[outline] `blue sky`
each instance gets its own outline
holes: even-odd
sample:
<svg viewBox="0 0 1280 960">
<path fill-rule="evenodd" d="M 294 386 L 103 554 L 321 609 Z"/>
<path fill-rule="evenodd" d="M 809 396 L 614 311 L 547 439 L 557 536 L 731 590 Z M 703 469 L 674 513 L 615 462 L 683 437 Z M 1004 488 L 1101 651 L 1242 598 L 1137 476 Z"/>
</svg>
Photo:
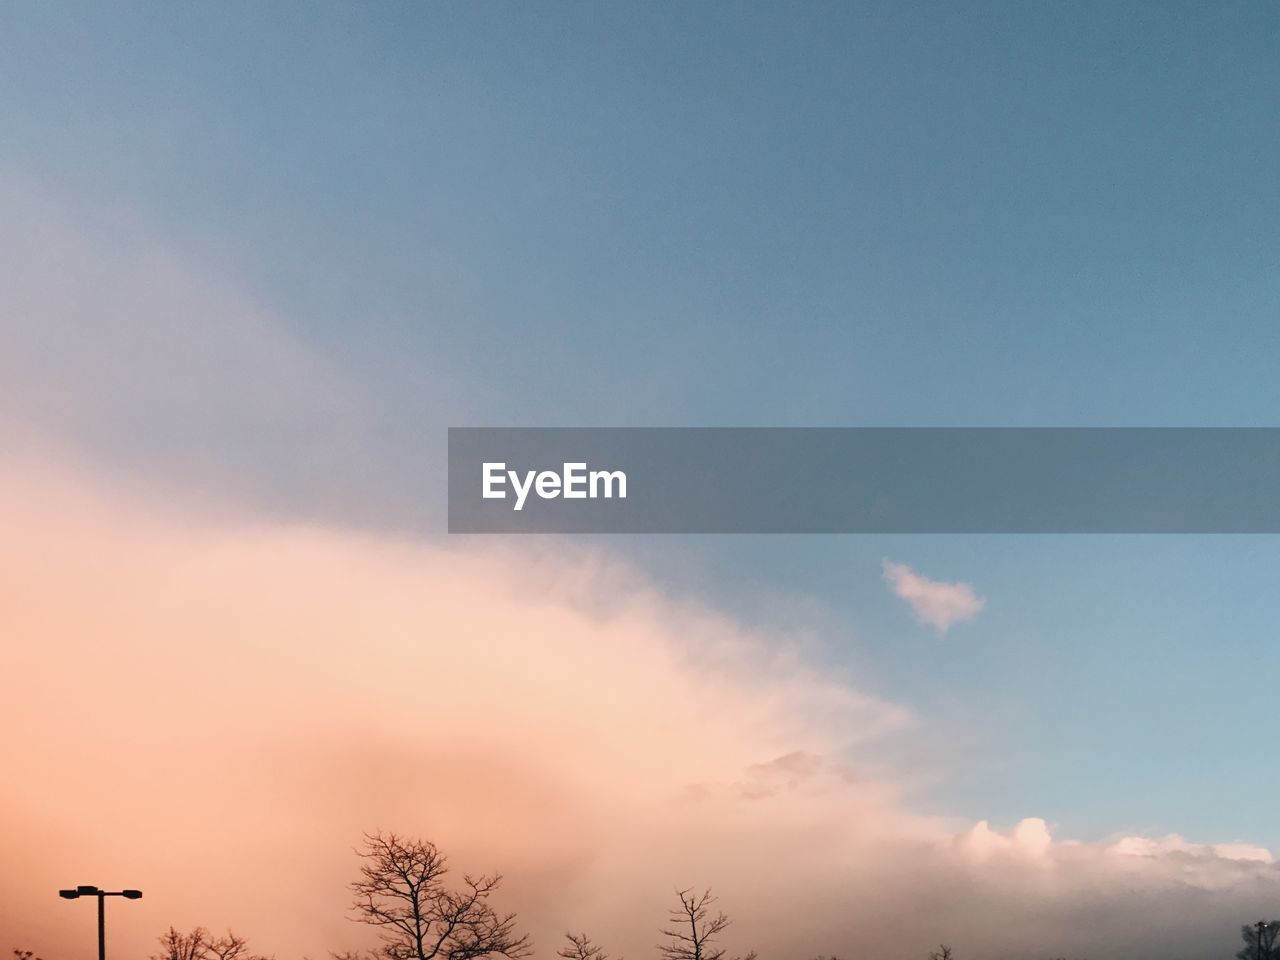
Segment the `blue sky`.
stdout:
<svg viewBox="0 0 1280 960">
<path fill-rule="evenodd" d="M 124 464 L 181 457 L 196 446 L 235 463 L 255 495 L 276 508 L 437 535 L 446 425 L 1277 425 L 1280 264 L 1280 10 L 1264 4 L 749 5 L 745 4 L 190 6 L 9 5 L 0 12 L 0 169 L 62 197 L 136 210 L 170 246 L 233 276 L 374 399 L 378 428 L 351 449 L 375 465 L 339 490 L 291 469 L 281 453 L 241 435 L 174 434 L 149 421 L 97 425 L 93 447 Z M 916 801 L 924 809 L 1005 822 L 1040 815 L 1082 839 L 1142 829 L 1280 845 L 1269 802 L 1280 782 L 1265 756 L 1272 728 L 1280 543 L 1265 537 L 641 538 L 612 542 L 666 584 L 759 619 L 799 616 L 819 634 L 817 657 L 956 738 L 956 750 Z M 886 556 L 937 579 L 968 581 L 988 600 L 982 615 L 941 638 L 915 623 L 879 575 Z"/>
</svg>

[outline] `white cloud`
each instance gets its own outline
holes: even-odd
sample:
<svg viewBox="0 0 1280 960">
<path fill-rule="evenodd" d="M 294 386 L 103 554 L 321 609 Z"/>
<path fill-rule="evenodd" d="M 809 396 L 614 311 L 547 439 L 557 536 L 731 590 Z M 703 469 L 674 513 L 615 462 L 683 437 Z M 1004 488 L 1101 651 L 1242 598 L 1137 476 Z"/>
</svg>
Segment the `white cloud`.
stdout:
<svg viewBox="0 0 1280 960">
<path fill-rule="evenodd" d="M 1042 818 L 1024 818 L 1007 835 L 994 830 L 986 820 L 982 820 L 955 838 L 957 848 L 975 862 L 984 863 L 997 856 L 1013 856 L 1025 861 L 1046 861 L 1053 851 L 1054 844 L 1048 824 Z"/>
<path fill-rule="evenodd" d="M 968 583 L 949 583 L 931 580 L 918 574 L 907 565 L 892 562 L 886 559 L 882 564 L 884 577 L 898 597 L 906 601 L 919 621 L 932 627 L 941 635 L 956 623 L 973 619 L 985 607 L 985 599 L 977 595 Z"/>
<path fill-rule="evenodd" d="M 1238 861 L 1251 861 L 1270 864 L 1275 860 L 1272 853 L 1265 848 L 1242 842 L 1207 844 L 1190 842 L 1178 834 L 1171 834 L 1161 837 L 1127 836 L 1113 842 L 1108 847 L 1109 852 L 1125 856 L 1157 857 L 1173 854 L 1202 858 L 1215 858 Z"/>
</svg>

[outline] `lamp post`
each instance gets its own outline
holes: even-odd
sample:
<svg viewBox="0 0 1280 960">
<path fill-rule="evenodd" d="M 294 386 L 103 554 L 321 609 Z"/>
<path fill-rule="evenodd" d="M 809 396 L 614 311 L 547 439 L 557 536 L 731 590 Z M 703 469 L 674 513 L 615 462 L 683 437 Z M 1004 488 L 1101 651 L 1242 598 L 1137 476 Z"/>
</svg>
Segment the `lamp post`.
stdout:
<svg viewBox="0 0 1280 960">
<path fill-rule="evenodd" d="M 71 900 L 86 896 L 97 896 L 98 960 L 105 960 L 105 898 L 116 896 L 132 900 L 136 900 L 142 898 L 142 892 L 134 889 L 129 889 L 118 891 L 107 891 L 91 885 L 82 885 L 72 889 L 64 889 L 59 891 L 59 896 L 65 899 Z"/>
</svg>

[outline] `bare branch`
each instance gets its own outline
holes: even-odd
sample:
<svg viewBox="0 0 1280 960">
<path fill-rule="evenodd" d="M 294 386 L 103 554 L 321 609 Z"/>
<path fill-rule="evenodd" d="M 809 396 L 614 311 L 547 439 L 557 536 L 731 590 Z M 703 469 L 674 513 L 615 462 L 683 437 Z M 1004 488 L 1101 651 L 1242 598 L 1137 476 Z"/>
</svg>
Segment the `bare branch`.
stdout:
<svg viewBox="0 0 1280 960">
<path fill-rule="evenodd" d="M 661 931 L 667 942 L 657 946 L 663 960 L 723 960 L 726 949 L 716 944 L 716 937 L 729 926 L 731 921 L 727 915 L 718 911 L 713 915 L 710 909 L 716 900 L 708 889 L 697 895 L 690 888 L 676 890 L 680 905 L 669 912 L 670 916 L 669 925 Z"/>
<path fill-rule="evenodd" d="M 610 960 L 610 955 L 592 941 L 586 933 L 577 934 L 566 932 L 565 936 L 566 944 L 557 952 L 557 956 L 566 960 Z"/>
<path fill-rule="evenodd" d="M 215 937 L 202 927 L 197 927 L 188 933 L 182 933 L 172 927 L 157 939 L 162 948 L 160 952 L 151 956 L 151 960 L 271 960 L 250 951 L 247 940 L 229 930 L 224 937 Z"/>
<path fill-rule="evenodd" d="M 379 955 L 385 960 L 473 960 L 493 956 L 521 960 L 532 951 L 528 937 L 517 933 L 515 914 L 498 914 L 487 901 L 501 883 L 501 876 L 463 876 L 460 889 L 446 887 L 445 879 L 449 871 L 447 857 L 432 843 L 377 833 L 365 835 L 359 879 L 352 883 L 354 921 L 379 928 L 382 944 Z"/>
</svg>

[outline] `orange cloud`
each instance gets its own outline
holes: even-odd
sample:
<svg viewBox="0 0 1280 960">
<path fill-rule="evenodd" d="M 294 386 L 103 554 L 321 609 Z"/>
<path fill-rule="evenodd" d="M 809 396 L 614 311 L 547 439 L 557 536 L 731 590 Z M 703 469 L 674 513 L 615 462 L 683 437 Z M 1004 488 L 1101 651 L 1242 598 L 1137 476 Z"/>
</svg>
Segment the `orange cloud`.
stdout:
<svg viewBox="0 0 1280 960">
<path fill-rule="evenodd" d="M 728 812 L 744 773 L 799 750 L 832 757 L 861 737 L 900 722 L 904 712 L 816 676 L 781 650 L 709 611 L 672 605 L 597 554 L 570 551 L 569 561 L 511 551 L 444 548 L 334 531 L 167 513 L 47 473 L 5 476 L 0 493 L 6 676 L 22 678 L 11 694 L 6 768 L 19 774 L 2 804 L 34 860 L 3 897 L 11 916 L 47 917 L 32 934 L 50 938 L 77 906 L 45 901 L 60 884 L 123 883 L 147 888 L 145 901 L 120 907 L 113 927 L 131 950 L 168 922 L 242 926 L 278 950 L 316 952 L 353 945 L 357 932 L 341 920 L 352 843 L 364 828 L 391 827 L 432 837 L 483 869 L 507 869 L 516 897 L 538 899 L 534 876 L 588 886 L 611 848 L 650 860 L 667 848 L 659 891 L 687 871 L 702 874 L 705 811 Z M 859 804 L 885 805 L 867 789 Z M 757 813 L 733 812 L 745 827 Z M 811 814 L 795 807 L 798 829 Z"/>
<path fill-rule="evenodd" d="M 759 635 L 708 608 L 672 601 L 604 554 L 529 540 L 521 548 L 439 545 L 192 510 L 149 492 L 115 490 L 64 470 L 11 467 L 0 475 L 0 622 L 9 714 L 2 757 L 9 784 L 0 800 L 0 931 L 56 960 L 90 956 L 93 911 L 55 898 L 58 887 L 80 883 L 135 885 L 147 891 L 140 903 L 112 904 L 111 939 L 120 954 L 141 956 L 167 924 L 232 926 L 279 956 L 319 955 L 367 943 L 366 932 L 343 919 L 354 844 L 363 829 L 389 828 L 434 838 L 465 868 L 506 872 L 505 897 L 548 953 L 563 928 L 586 928 L 618 950 L 646 956 L 673 884 L 714 884 L 738 919 L 733 939 L 776 956 L 827 952 L 914 956 L 944 936 L 996 956 L 1038 947 L 1110 957 L 1125 940 L 1125 902 L 1163 919 L 1156 945 L 1222 932 L 1280 890 L 1277 869 L 1253 849 L 1131 839 L 1095 845 L 1056 842 L 1044 821 L 1029 819 L 1005 835 L 982 823 L 966 831 L 908 812 L 893 785 L 858 771 L 858 744 L 910 722 L 906 712 L 808 669 L 783 638 Z"/>
<path fill-rule="evenodd" d="M 890 733 L 929 740 L 906 711 L 809 667 L 788 637 L 751 628 L 703 605 L 674 600 L 606 554 L 555 541 L 429 543 L 235 511 L 225 501 L 357 500 L 368 472 L 393 487 L 375 452 L 355 449 L 369 419 L 368 398 L 234 286 L 183 261 L 130 220 L 31 200 L 27 190 L 8 190 L 0 238 L 0 663 L 8 714 L 0 745 L 0 949 L 30 945 L 51 960 L 88 960 L 93 954 L 93 909 L 55 897 L 69 883 L 140 886 L 144 900 L 110 905 L 110 955 L 144 957 L 167 925 L 233 927 L 283 959 L 360 947 L 368 933 L 343 919 L 355 843 L 364 829 L 390 828 L 439 841 L 460 868 L 507 873 L 503 904 L 517 910 L 547 957 L 564 928 L 588 929 L 616 954 L 649 957 L 674 884 L 714 884 L 735 920 L 731 945 L 781 959 L 826 954 L 917 959 L 943 938 L 970 956 L 1188 957 L 1232 948 L 1237 925 L 1268 912 L 1280 891 L 1280 869 L 1250 844 L 1194 844 L 1177 837 L 1070 843 L 1033 817 L 1007 831 L 919 816 L 868 751 Z M 953 585 L 898 579 L 939 631 L 981 603 Z M 81 455 L 94 466 L 56 466 L 16 452 L 17 437 Z"/>
</svg>

